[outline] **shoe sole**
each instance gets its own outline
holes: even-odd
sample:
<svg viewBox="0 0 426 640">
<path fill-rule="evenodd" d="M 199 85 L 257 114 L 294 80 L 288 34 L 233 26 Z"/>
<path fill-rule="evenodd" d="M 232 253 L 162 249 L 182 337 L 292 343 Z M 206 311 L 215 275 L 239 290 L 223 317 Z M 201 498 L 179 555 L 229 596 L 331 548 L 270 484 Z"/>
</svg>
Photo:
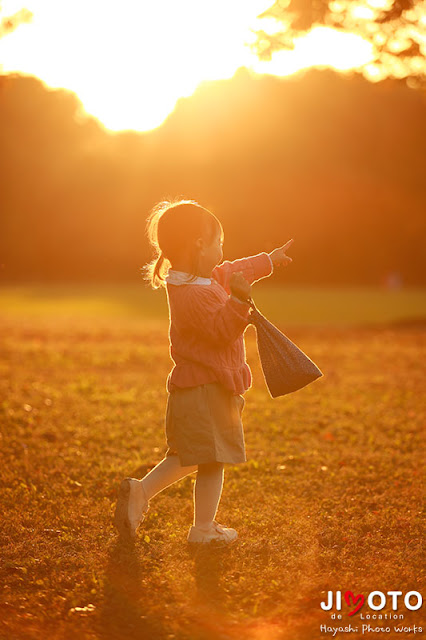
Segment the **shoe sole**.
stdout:
<svg viewBox="0 0 426 640">
<path fill-rule="evenodd" d="M 135 536 L 132 535 L 128 515 L 128 509 L 130 493 L 130 482 L 126 479 L 121 482 L 119 491 L 114 519 L 114 523 L 120 534 L 123 538 L 134 540 Z"/>
</svg>

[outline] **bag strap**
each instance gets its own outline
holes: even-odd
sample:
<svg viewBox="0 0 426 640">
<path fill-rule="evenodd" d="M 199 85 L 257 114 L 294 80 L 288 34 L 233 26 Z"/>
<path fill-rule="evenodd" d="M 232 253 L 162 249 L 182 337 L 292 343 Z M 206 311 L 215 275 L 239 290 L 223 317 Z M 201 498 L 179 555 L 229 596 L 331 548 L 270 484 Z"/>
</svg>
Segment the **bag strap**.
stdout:
<svg viewBox="0 0 426 640">
<path fill-rule="evenodd" d="M 239 298 L 240 301 L 249 304 L 252 309 L 256 311 L 257 311 L 257 309 L 253 299 L 250 295 L 247 299 L 243 299 L 245 300 Z"/>
<path fill-rule="evenodd" d="M 251 296 L 247 299 L 247 302 L 254 311 L 257 311 L 256 305 L 255 305 L 254 301 Z"/>
<path fill-rule="evenodd" d="M 249 317 L 251 320 L 250 324 L 254 324 L 253 318 L 256 314 L 260 314 L 260 313 L 257 308 L 252 297 L 250 295 L 246 300 L 242 301 L 250 305 L 250 308 Z"/>
</svg>

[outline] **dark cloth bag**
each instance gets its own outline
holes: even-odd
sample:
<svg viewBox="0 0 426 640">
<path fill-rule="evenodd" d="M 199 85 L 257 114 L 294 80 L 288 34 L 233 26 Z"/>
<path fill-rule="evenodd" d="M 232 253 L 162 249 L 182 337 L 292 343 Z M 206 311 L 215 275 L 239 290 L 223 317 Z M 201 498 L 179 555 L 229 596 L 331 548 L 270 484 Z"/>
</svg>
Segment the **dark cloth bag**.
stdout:
<svg viewBox="0 0 426 640">
<path fill-rule="evenodd" d="M 261 314 L 256 307 L 253 300 L 249 297 L 248 301 L 251 307 L 250 314 L 250 323 L 256 327 L 258 353 L 266 384 L 272 398 L 282 396 L 298 390 L 324 375 L 313 361 L 287 337 Z"/>
</svg>

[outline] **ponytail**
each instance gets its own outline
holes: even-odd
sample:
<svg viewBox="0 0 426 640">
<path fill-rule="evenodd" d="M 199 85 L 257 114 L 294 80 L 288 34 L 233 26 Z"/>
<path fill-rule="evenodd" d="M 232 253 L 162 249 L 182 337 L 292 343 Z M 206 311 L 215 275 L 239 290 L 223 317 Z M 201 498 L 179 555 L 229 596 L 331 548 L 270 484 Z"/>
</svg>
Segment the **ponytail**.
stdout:
<svg viewBox="0 0 426 640">
<path fill-rule="evenodd" d="M 165 257 L 161 250 L 160 253 L 150 262 L 141 269 L 144 279 L 148 281 L 152 288 L 157 289 L 165 286 L 165 276 L 170 266 L 170 262 Z"/>
</svg>

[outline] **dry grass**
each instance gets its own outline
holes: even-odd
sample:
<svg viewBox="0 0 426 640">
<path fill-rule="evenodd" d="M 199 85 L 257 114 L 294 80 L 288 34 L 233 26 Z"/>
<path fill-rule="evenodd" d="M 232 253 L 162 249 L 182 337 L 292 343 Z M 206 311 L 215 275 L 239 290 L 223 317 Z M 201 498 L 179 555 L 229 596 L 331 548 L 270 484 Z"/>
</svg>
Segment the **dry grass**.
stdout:
<svg viewBox="0 0 426 640">
<path fill-rule="evenodd" d="M 228 549 L 189 551 L 184 540 L 192 520 L 193 474 L 155 497 L 134 548 L 120 545 L 111 521 L 119 482 L 126 475 L 141 476 L 161 459 L 164 450 L 165 379 L 170 365 L 167 347 L 167 326 L 148 313 L 137 322 L 115 314 L 90 319 L 76 309 L 72 315 L 49 312 L 32 315 L 23 306 L 1 320 L 1 481 L 0 639 L 5 640 L 82 638 L 212 640 L 220 639 L 277 640 L 314 640 L 321 637 L 320 624 L 332 622 L 319 605 L 329 589 L 365 593 L 375 590 L 421 590 L 423 565 L 421 517 L 424 453 L 424 333 L 421 326 L 305 327 L 286 332 L 322 368 L 326 377 L 296 393 L 273 401 L 267 394 L 257 360 L 253 328 L 247 331 L 247 350 L 254 377 L 253 388 L 247 393 L 244 417 L 248 463 L 226 467 L 223 495 L 217 519 L 239 530 L 239 541 Z M 407 624 L 421 623 L 421 613 L 402 610 Z M 380 637 L 409 637 L 392 631 Z M 389 603 L 381 613 L 391 612 Z"/>
</svg>

